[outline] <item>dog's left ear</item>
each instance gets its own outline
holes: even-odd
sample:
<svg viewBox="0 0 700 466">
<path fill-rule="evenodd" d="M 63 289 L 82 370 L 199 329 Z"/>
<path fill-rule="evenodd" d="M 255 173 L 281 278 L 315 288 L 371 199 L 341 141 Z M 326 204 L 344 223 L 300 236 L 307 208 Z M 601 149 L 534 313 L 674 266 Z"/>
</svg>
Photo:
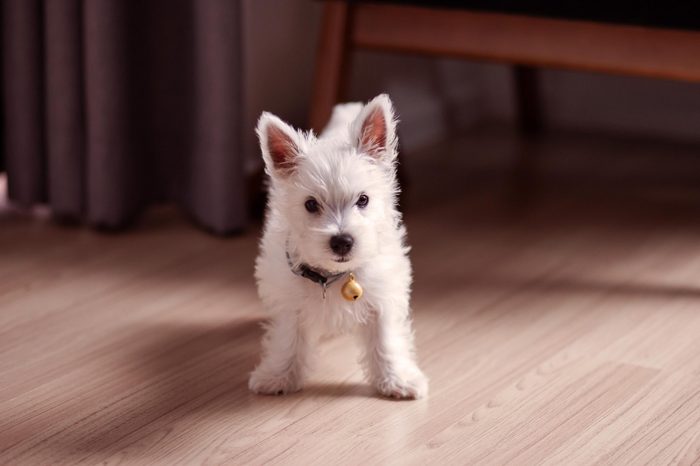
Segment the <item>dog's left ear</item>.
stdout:
<svg viewBox="0 0 700 466">
<path fill-rule="evenodd" d="M 365 154 L 378 161 L 386 163 L 393 163 L 397 155 L 396 144 L 396 122 L 392 102 L 386 94 L 381 94 L 373 99 L 366 105 L 352 124 L 350 132 L 353 143 L 359 152 Z"/>
</svg>

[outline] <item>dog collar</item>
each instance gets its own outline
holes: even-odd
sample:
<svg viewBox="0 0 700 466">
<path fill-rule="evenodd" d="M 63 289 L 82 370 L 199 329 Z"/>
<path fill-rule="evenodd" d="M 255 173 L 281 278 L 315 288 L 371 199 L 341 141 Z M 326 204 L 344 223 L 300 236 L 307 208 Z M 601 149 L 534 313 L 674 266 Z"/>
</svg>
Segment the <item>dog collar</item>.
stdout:
<svg viewBox="0 0 700 466">
<path fill-rule="evenodd" d="M 286 256 L 288 264 L 292 273 L 318 284 L 322 287 L 323 293 L 323 297 L 325 300 L 327 288 L 342 277 L 348 274 L 348 272 L 342 272 L 334 274 L 329 272 L 313 268 L 308 265 L 303 263 L 296 265 L 294 264 L 288 251 L 286 251 Z"/>
<path fill-rule="evenodd" d="M 348 278 L 343 285 L 341 289 L 341 296 L 348 301 L 355 301 L 363 296 L 363 289 L 356 280 L 353 272 L 347 272 L 333 273 L 314 268 L 306 264 L 302 263 L 295 265 L 291 258 L 288 247 L 289 239 L 287 239 L 287 245 L 285 249 L 286 259 L 292 273 L 320 285 L 322 289 L 322 296 L 325 301 L 327 288 L 342 277 L 348 275 Z"/>
</svg>

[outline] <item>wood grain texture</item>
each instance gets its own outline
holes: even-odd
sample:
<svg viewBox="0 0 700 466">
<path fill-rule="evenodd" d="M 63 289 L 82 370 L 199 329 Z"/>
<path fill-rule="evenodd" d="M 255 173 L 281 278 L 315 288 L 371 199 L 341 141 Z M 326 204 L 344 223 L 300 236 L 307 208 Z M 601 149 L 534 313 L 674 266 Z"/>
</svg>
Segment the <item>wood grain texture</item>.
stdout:
<svg viewBox="0 0 700 466">
<path fill-rule="evenodd" d="M 432 149 L 426 167 L 412 164 L 413 173 L 425 173 L 406 215 L 416 273 L 414 304 L 419 360 L 432 381 L 430 398 L 413 403 L 378 398 L 363 382 L 352 337 L 341 337 L 324 342 L 320 367 L 304 391 L 284 398 L 250 395 L 245 382 L 258 357 L 263 313 L 255 292 L 252 274 L 257 232 L 225 240 L 201 234 L 167 210 L 153 212 L 139 230 L 119 235 L 102 235 L 0 212 L 0 464 L 501 464 L 697 464 L 700 460 L 700 218 L 697 207 L 646 203 L 633 196 L 624 202 L 575 202 L 558 196 L 542 202 L 525 216 L 510 216 L 481 194 L 472 194 L 439 175 Z M 462 177 L 453 163 L 470 163 L 456 151 L 441 150 L 445 172 Z M 556 151 L 557 160 L 583 145 L 577 141 Z M 433 185 L 432 196 L 421 183 Z"/>
<path fill-rule="evenodd" d="M 359 3 L 353 9 L 352 44 L 359 47 L 494 61 L 525 65 L 561 68 L 683 80 L 700 82 L 700 33 L 696 32 L 581 21 L 575 21 L 448 9 L 426 8 L 398 5 Z"/>
</svg>

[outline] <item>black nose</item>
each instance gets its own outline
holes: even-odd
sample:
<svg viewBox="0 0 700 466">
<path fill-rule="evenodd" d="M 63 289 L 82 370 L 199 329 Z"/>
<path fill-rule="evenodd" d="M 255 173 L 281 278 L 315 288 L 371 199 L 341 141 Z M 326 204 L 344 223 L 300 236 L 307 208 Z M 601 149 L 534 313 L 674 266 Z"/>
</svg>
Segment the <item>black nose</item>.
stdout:
<svg viewBox="0 0 700 466">
<path fill-rule="evenodd" d="M 342 234 L 331 237 L 330 242 L 330 246 L 333 252 L 339 255 L 345 255 L 349 253 L 352 248 L 354 241 L 352 237 L 348 234 Z"/>
</svg>

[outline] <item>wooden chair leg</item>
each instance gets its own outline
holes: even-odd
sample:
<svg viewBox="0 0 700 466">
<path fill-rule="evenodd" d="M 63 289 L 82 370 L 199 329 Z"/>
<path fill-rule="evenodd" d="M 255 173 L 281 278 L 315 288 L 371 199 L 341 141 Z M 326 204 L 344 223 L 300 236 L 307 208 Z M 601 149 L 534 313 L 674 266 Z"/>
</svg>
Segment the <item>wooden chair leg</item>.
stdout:
<svg viewBox="0 0 700 466">
<path fill-rule="evenodd" d="M 518 127 L 522 134 L 528 136 L 534 135 L 542 130 L 542 112 L 541 101 L 538 82 L 538 70 L 530 66 L 516 65 L 513 70 L 514 75 L 515 95 L 517 110 Z"/>
<path fill-rule="evenodd" d="M 323 20 L 319 40 L 316 63 L 311 107 L 310 126 L 317 131 L 321 131 L 329 119 L 334 105 L 341 99 L 344 88 L 345 74 L 347 70 L 349 23 L 350 19 L 348 2 L 344 0 L 326 0 L 324 6 Z"/>
<path fill-rule="evenodd" d="M 527 205 L 535 194 L 537 183 L 537 166 L 538 140 L 543 128 L 543 115 L 538 82 L 537 69 L 528 66 L 516 65 L 513 70 L 515 93 L 516 116 L 520 140 L 517 145 L 514 157 L 513 175 L 510 190 L 511 206 L 517 210 Z"/>
</svg>

